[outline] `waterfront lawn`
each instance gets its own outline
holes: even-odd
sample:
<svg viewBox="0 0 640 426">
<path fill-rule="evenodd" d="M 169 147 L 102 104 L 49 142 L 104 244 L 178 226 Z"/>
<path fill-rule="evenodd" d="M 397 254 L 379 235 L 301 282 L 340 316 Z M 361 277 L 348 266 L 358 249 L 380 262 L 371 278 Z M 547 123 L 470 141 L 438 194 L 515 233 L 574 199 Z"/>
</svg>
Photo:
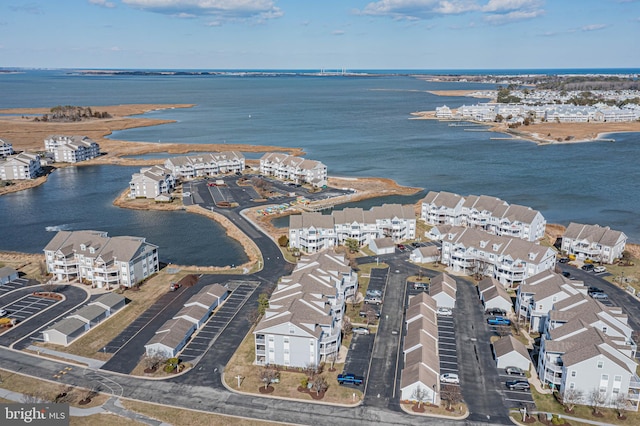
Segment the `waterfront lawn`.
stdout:
<svg viewBox="0 0 640 426">
<path fill-rule="evenodd" d="M 167 274 L 164 269 L 144 282 L 138 290 L 130 289 L 122 293 L 129 301 L 126 306 L 112 317 L 97 326 L 68 346 L 38 343 L 40 345 L 58 351 L 101 360 L 109 360 L 112 355 L 101 351 L 106 345 L 169 290 L 170 282 L 178 281 L 187 275 L 187 271 L 181 271 L 176 274 Z"/>
<path fill-rule="evenodd" d="M 47 279 L 46 267 L 44 263 L 45 259 L 43 254 L 33 254 L 13 252 L 0 252 L 0 268 L 5 266 L 14 268 L 21 273 L 20 275 L 24 278 L 34 279 L 40 282 L 46 281 Z"/>
<path fill-rule="evenodd" d="M 264 368 L 253 364 L 255 356 L 253 328 L 247 335 L 232 357 L 225 369 L 224 379 L 227 386 L 231 389 L 246 393 L 260 395 L 259 388 L 264 385 L 260 378 L 260 371 Z M 329 371 L 330 364 L 326 364 L 321 375 L 326 379 L 329 387 L 321 401 L 328 403 L 338 403 L 349 404 L 353 403 L 353 393 L 356 393 L 356 402 L 360 400 L 363 392 L 338 385 L 336 376 L 342 372 L 344 364 L 335 363 L 333 372 Z M 293 369 L 288 371 L 280 371 L 280 379 L 279 383 L 272 384 L 274 391 L 268 395 L 276 397 L 284 397 L 308 401 L 313 399 L 308 393 L 302 393 L 297 390 L 302 381 L 306 377 L 306 373 Z M 238 387 L 237 376 L 242 376 L 240 389 Z"/>
<path fill-rule="evenodd" d="M 602 277 L 606 280 L 626 290 L 627 286 L 635 288 L 636 294 L 640 294 L 640 259 L 633 257 L 629 260 L 632 264 L 631 266 L 609 265 L 604 265 L 606 268 L 609 275 Z"/>
</svg>

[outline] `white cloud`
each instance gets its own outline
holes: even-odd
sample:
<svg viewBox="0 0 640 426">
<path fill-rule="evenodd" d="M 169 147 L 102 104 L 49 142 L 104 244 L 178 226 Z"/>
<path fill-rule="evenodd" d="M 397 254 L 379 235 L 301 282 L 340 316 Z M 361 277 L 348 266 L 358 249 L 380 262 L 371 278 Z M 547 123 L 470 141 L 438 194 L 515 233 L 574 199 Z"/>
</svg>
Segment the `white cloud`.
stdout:
<svg viewBox="0 0 640 426">
<path fill-rule="evenodd" d="M 110 48 L 107 50 L 114 52 L 118 52 L 122 50 L 121 48 L 117 46 L 114 46 Z"/>
<path fill-rule="evenodd" d="M 591 31 L 595 31 L 603 29 L 607 27 L 607 25 L 603 24 L 589 24 L 591 25 L 586 25 L 580 28 L 583 31 L 587 31 L 585 32 Z"/>
<path fill-rule="evenodd" d="M 543 6 L 545 0 L 421 0 L 381 0 L 369 3 L 361 10 L 356 10 L 355 14 L 375 16 L 387 16 L 397 20 L 429 19 L 437 16 L 470 13 L 476 13 L 485 15 L 484 20 L 490 23 L 504 23 L 516 20 L 529 19 L 539 16 L 544 13 Z"/>
<path fill-rule="evenodd" d="M 345 31 L 341 30 L 333 30 L 331 34 L 333 35 L 340 36 L 345 34 Z"/>
<path fill-rule="evenodd" d="M 147 11 L 165 14 L 177 17 L 213 17 L 205 25 L 212 26 L 218 26 L 230 21 L 237 22 L 262 22 L 283 16 L 283 12 L 275 4 L 273 0 L 121 0 L 131 7 Z"/>
<path fill-rule="evenodd" d="M 110 8 L 115 8 L 116 6 L 113 2 L 106 0 L 88 0 L 90 4 L 96 5 L 101 7 Z"/>
<path fill-rule="evenodd" d="M 535 10 L 511 11 L 511 12 L 500 14 L 491 14 L 484 17 L 485 21 L 491 24 L 498 25 L 506 24 L 511 22 L 532 19 L 540 16 L 544 14 L 544 10 L 540 9 Z"/>
</svg>

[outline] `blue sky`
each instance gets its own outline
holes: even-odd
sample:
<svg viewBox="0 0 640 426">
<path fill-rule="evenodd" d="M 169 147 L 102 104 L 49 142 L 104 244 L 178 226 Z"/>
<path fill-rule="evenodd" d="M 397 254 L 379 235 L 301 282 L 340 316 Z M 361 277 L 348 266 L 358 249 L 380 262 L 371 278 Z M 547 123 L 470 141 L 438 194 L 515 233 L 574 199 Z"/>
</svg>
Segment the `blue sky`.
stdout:
<svg viewBox="0 0 640 426">
<path fill-rule="evenodd" d="M 446 69 L 595 68 L 640 67 L 640 0 L 297 0 L 1 0 L 0 5 L 0 67 L 222 69 Z"/>
</svg>

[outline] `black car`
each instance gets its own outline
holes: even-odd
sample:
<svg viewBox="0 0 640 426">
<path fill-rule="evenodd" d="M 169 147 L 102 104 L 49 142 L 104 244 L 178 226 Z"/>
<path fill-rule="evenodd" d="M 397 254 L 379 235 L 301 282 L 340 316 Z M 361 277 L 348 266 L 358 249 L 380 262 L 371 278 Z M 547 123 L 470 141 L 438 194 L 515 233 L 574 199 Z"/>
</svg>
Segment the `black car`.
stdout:
<svg viewBox="0 0 640 426">
<path fill-rule="evenodd" d="M 504 309 L 496 308 L 492 308 L 485 310 L 485 312 L 486 315 L 498 316 L 504 316 L 506 315 L 506 311 Z"/>
<path fill-rule="evenodd" d="M 591 271 L 596 267 L 592 264 L 584 264 L 581 268 L 582 270 L 587 271 Z"/>
<path fill-rule="evenodd" d="M 511 390 L 529 390 L 530 388 L 528 381 L 522 380 L 511 380 L 506 382 L 506 386 Z"/>
<path fill-rule="evenodd" d="M 558 260 L 559 263 L 567 263 L 569 262 L 569 258 L 565 257 L 563 257 Z"/>
<path fill-rule="evenodd" d="M 563 270 L 562 275 L 565 277 L 569 278 L 572 275 L 569 272 L 565 271 L 564 272 Z"/>
<path fill-rule="evenodd" d="M 588 292 L 589 294 L 594 293 L 600 293 L 604 291 L 600 288 L 594 286 L 590 286 L 588 290 Z"/>
</svg>

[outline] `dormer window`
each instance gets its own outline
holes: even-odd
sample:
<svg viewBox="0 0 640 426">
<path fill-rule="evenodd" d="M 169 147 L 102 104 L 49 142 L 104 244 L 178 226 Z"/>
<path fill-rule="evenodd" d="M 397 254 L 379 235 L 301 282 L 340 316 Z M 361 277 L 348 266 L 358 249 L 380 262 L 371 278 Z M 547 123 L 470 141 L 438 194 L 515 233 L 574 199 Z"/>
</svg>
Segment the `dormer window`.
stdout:
<svg viewBox="0 0 640 426">
<path fill-rule="evenodd" d="M 89 250 L 90 253 L 93 254 L 95 253 L 95 249 L 94 247 L 90 247 Z"/>
<path fill-rule="evenodd" d="M 80 247 L 81 250 L 84 251 L 86 250 L 86 246 L 85 244 L 81 244 Z"/>
</svg>

